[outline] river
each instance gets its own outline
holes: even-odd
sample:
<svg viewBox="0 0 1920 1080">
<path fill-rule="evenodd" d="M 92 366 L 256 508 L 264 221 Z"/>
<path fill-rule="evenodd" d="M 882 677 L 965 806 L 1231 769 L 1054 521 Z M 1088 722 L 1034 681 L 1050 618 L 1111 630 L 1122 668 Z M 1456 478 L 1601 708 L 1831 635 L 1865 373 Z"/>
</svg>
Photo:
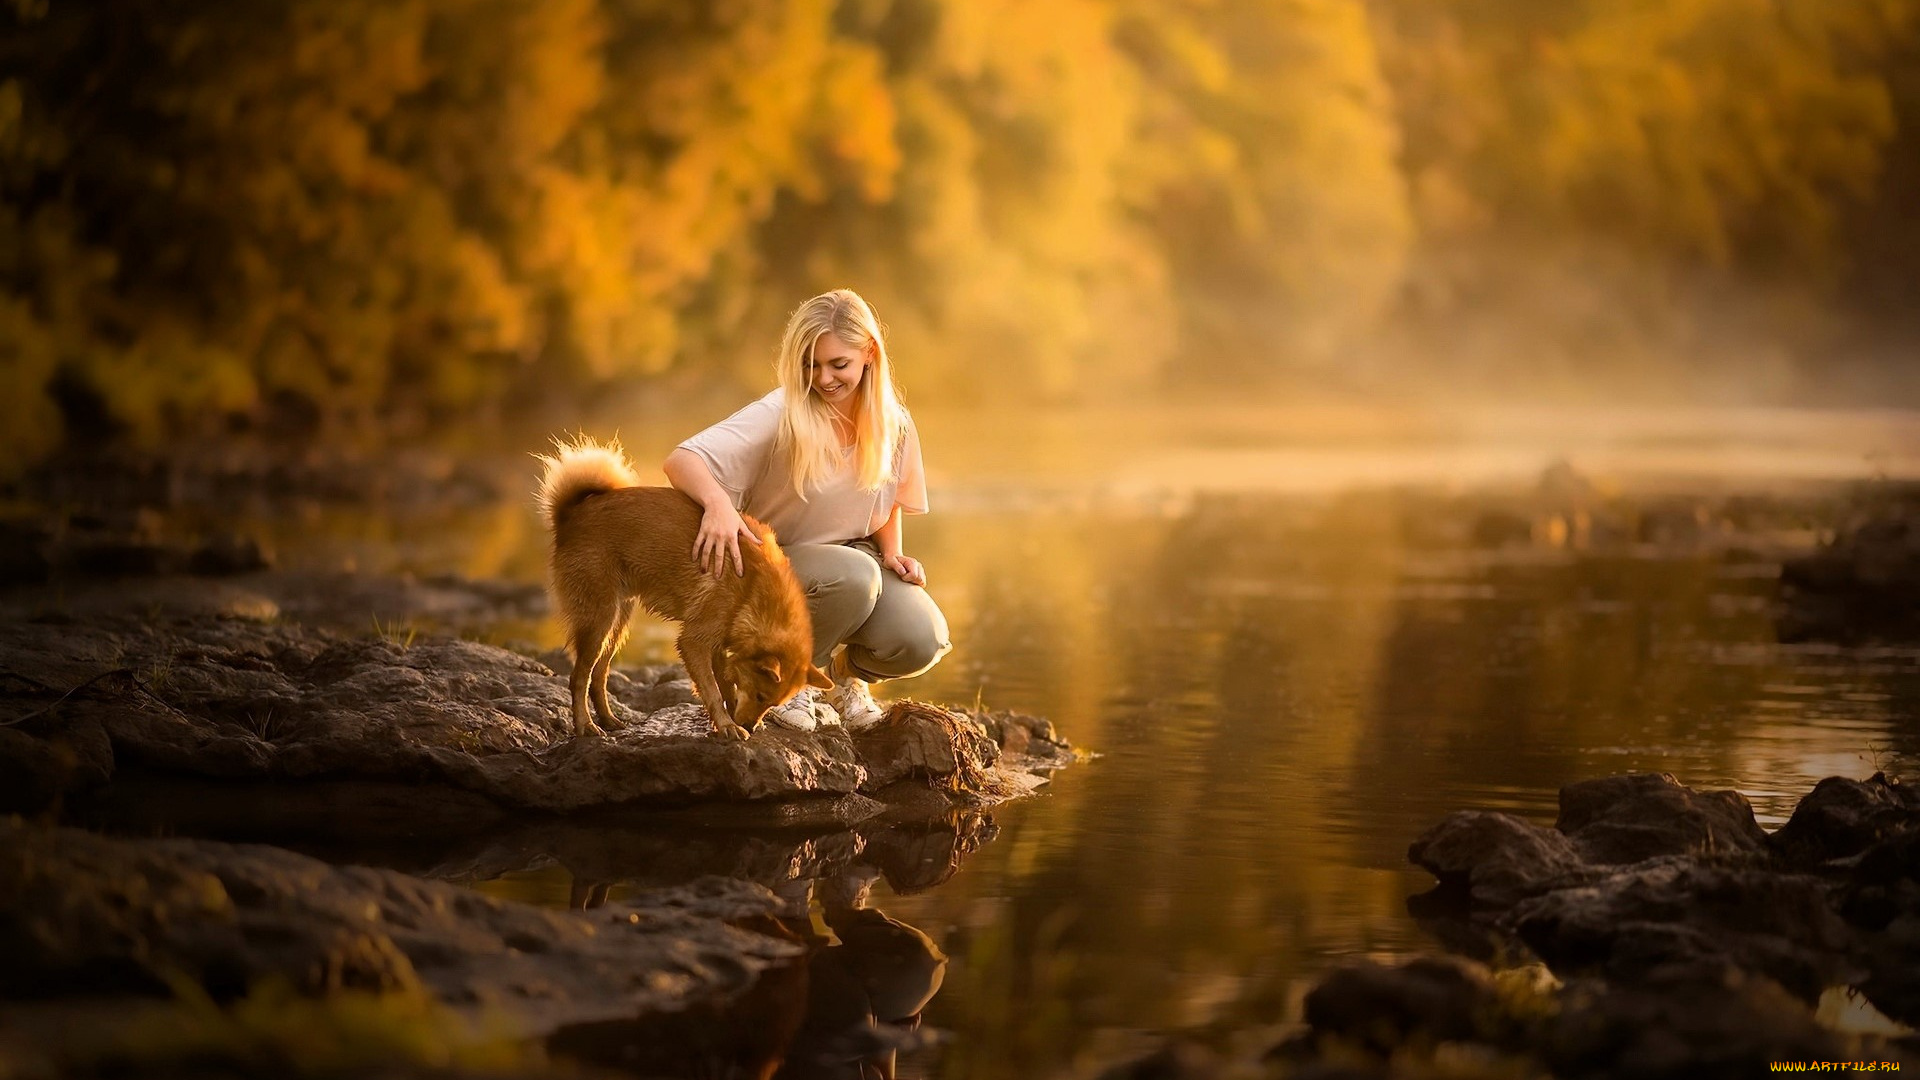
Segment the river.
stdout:
<svg viewBox="0 0 1920 1080">
<path fill-rule="evenodd" d="M 947 1078 L 1062 1075 L 1126 1057 L 1166 1030 L 1204 1028 L 1255 1041 L 1294 1017 L 1313 977 L 1346 957 L 1398 957 L 1440 948 L 1408 914 L 1406 899 L 1432 882 L 1405 862 L 1407 843 L 1455 808 L 1499 809 L 1551 824 L 1561 784 L 1625 771 L 1666 771 L 1693 788 L 1737 788 L 1771 829 L 1821 776 L 1913 771 L 1920 762 L 1920 650 L 1778 641 L 1779 560 L 1816 543 L 1860 482 L 1920 475 L 1920 421 L 1902 413 L 1731 412 L 1499 413 L 1388 424 L 1372 416 L 1171 411 L 1084 417 L 923 415 L 936 513 L 908 523 L 909 540 L 949 618 L 957 647 L 937 670 L 887 693 L 1043 715 L 1090 757 L 1057 775 L 1043 796 L 993 811 L 998 832 L 941 885 L 900 895 L 878 882 L 870 906 L 923 933 L 948 960 L 899 1075 Z M 516 501 L 428 529 L 309 524 L 278 540 L 291 558 L 538 580 L 542 537 L 527 505 Z M 491 893 L 558 905 L 569 901 L 568 873 L 549 866 L 474 885 Z M 1589 517 L 1522 537 L 1513 523 L 1562 503 L 1593 508 Z M 643 626 L 625 660 L 670 659 L 667 630 Z M 657 461 L 671 438 L 629 439 L 640 462 Z M 1608 506 L 1638 506 L 1641 524 L 1609 525 Z M 496 636 L 548 635 L 536 626 L 494 628 Z"/>
</svg>

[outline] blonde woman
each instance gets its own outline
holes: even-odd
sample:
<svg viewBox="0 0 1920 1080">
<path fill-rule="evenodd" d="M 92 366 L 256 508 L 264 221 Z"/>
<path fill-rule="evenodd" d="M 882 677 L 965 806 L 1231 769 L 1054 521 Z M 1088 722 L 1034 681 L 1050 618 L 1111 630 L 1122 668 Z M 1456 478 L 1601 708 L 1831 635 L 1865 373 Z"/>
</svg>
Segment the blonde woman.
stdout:
<svg viewBox="0 0 1920 1080">
<path fill-rule="evenodd" d="M 840 289 L 809 299 L 790 316 L 777 361 L 778 388 L 680 444 L 663 465 L 669 482 L 705 508 L 692 556 L 707 573 L 743 572 L 739 544 L 759 542 L 741 520 L 748 513 L 772 527 L 805 589 L 814 630 L 815 662 L 835 683 L 823 704 L 812 689 L 768 715 L 771 720 L 802 730 L 840 721 L 857 729 L 882 717 L 867 683 L 922 674 L 950 649 L 946 619 L 925 589 L 925 567 L 904 552 L 902 518 L 928 511 L 920 444 L 911 417 L 899 400 L 880 326 L 868 304 L 852 290 Z"/>
</svg>

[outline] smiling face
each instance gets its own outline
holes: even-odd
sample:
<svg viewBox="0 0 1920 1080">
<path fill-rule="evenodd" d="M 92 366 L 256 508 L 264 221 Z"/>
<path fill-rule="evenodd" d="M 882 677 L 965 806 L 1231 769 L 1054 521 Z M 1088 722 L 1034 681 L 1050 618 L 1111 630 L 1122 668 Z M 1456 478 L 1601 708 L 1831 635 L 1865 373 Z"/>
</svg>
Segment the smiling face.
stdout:
<svg viewBox="0 0 1920 1080">
<path fill-rule="evenodd" d="M 812 345 L 812 360 L 808 374 L 811 390 L 844 415 L 857 406 L 864 376 L 872 361 L 865 350 L 849 344 L 830 331 L 821 333 Z"/>
</svg>

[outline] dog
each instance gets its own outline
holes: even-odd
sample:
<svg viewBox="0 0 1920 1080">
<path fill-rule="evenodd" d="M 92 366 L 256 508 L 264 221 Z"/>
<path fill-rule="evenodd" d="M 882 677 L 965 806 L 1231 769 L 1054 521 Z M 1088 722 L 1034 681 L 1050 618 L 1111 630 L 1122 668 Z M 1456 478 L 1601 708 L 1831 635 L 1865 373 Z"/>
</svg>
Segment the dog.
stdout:
<svg viewBox="0 0 1920 1080">
<path fill-rule="evenodd" d="M 812 628 L 803 592 L 771 529 L 751 517 L 744 519 L 761 544 L 740 543 L 745 575 L 736 574 L 730 563 L 719 576 L 704 572 L 691 556 L 703 510 L 692 498 L 673 488 L 641 486 L 617 441 L 603 446 L 584 436 L 570 443 L 555 440 L 555 455 L 537 455 L 545 467 L 537 497 L 551 534 L 549 593 L 573 661 L 571 679 L 573 736 L 605 733 L 588 714 L 588 699 L 602 724 L 618 726 L 608 703 L 606 685 L 613 658 L 625 641 L 636 602 L 655 614 L 682 623 L 675 646 L 720 739 L 745 740 L 771 709 L 788 701 L 806 687 L 831 688 L 831 680 L 812 663 Z"/>
</svg>

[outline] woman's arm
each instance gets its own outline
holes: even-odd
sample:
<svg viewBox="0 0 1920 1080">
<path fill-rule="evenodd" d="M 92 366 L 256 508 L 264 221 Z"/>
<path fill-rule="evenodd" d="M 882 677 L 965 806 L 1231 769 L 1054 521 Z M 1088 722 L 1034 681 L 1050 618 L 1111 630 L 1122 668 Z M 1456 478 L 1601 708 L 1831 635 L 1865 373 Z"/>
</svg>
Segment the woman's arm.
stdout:
<svg viewBox="0 0 1920 1080">
<path fill-rule="evenodd" d="M 921 562 L 903 554 L 902 522 L 903 514 L 901 507 L 896 504 L 883 525 L 871 535 L 882 556 L 881 565 L 885 568 L 891 570 L 907 583 L 925 586 L 925 572 Z"/>
<path fill-rule="evenodd" d="M 746 526 L 730 497 L 705 462 L 696 453 L 677 447 L 664 462 L 663 469 L 670 484 L 700 504 L 704 512 L 693 550 L 693 557 L 704 570 L 717 575 L 724 572 L 730 556 L 738 574 L 744 575 L 744 562 L 739 549 L 739 541 L 742 537 L 757 545 L 761 541 Z"/>
</svg>

